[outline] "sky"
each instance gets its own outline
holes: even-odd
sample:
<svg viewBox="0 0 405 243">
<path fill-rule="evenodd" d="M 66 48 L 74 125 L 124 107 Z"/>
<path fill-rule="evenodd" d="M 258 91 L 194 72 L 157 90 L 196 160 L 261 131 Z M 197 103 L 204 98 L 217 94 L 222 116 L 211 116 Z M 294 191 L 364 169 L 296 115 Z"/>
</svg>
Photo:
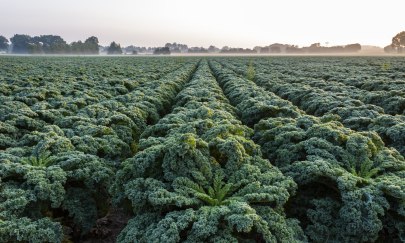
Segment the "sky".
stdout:
<svg viewBox="0 0 405 243">
<path fill-rule="evenodd" d="M 383 47 L 391 43 L 392 37 L 400 31 L 405 31 L 405 0 L 287 0 L 282 1 L 266 0 L 199 0 L 68 0 L 0 0 L 0 34 L 9 38 L 16 34 L 25 34 L 34 35 L 51 34 L 60 35 L 68 42 L 83 40 L 92 35 L 97 36 L 101 44 L 106 45 L 115 40 L 123 46 L 133 45 L 140 46 L 162 46 L 168 42 L 174 42 L 206 47 L 210 45 L 250 48 L 277 43 L 295 44 L 301 46 L 306 46 L 318 42 L 324 45 L 342 45 L 352 43 L 359 43 L 365 45 L 374 45 Z"/>
</svg>

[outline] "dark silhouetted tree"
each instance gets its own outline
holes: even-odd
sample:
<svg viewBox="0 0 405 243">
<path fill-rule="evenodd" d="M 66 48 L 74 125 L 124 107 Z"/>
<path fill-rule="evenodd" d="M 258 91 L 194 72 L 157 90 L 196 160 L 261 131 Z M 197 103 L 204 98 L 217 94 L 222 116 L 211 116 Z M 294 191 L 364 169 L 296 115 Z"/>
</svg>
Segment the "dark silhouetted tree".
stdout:
<svg viewBox="0 0 405 243">
<path fill-rule="evenodd" d="M 113 41 L 108 48 L 107 53 L 108 54 L 115 54 L 113 55 L 119 54 L 123 54 L 122 49 L 120 45 Z"/>
<path fill-rule="evenodd" d="M 57 54 L 69 53 L 69 46 L 63 38 L 59 36 L 53 35 L 40 35 L 42 36 L 37 36 L 32 38 L 33 42 L 33 45 L 31 45 L 31 48 L 34 48 L 33 53 Z"/>
<path fill-rule="evenodd" d="M 273 53 L 281 53 L 281 48 L 278 46 L 270 46 L 270 52 Z"/>
<path fill-rule="evenodd" d="M 228 46 L 224 46 L 221 48 L 221 52 L 226 52 L 230 50 L 230 47 Z"/>
<path fill-rule="evenodd" d="M 32 49 L 29 44 L 33 45 L 33 41 L 31 36 L 27 35 L 15 34 L 10 40 L 13 46 L 12 51 L 12 53 L 19 54 L 29 53 L 30 49 Z"/>
<path fill-rule="evenodd" d="M 350 44 L 345 46 L 344 49 L 345 52 L 357 52 L 361 50 L 361 45 L 357 43 L 355 44 Z"/>
<path fill-rule="evenodd" d="M 208 50 L 202 47 L 191 47 L 188 49 L 188 53 L 208 53 Z"/>
<path fill-rule="evenodd" d="M 187 45 L 174 42 L 175 43 L 167 43 L 166 42 L 165 47 L 168 47 L 171 53 L 183 53 L 188 52 L 188 48 L 189 49 Z"/>
<path fill-rule="evenodd" d="M 75 54 L 99 54 L 99 47 L 98 42 L 99 44 L 98 38 L 94 36 L 91 36 L 84 41 L 86 42 L 79 41 L 70 43 L 70 53 Z"/>
<path fill-rule="evenodd" d="M 85 47 L 85 50 L 86 54 L 99 54 L 99 42 L 97 37 L 93 36 L 87 38 L 84 43 Z M 122 54 L 122 51 L 121 52 Z"/>
<path fill-rule="evenodd" d="M 67 53 L 78 54 L 99 54 L 98 38 L 93 36 L 88 38 L 84 43 L 80 41 L 74 42 L 69 45 L 66 42 L 62 37 L 55 35 L 44 35 L 32 37 L 28 35 L 22 35 L 16 34 L 10 39 L 13 47 L 12 49 L 12 53 L 21 54 L 63 54 Z"/>
<path fill-rule="evenodd" d="M 220 51 L 220 49 L 212 45 L 210 47 L 209 45 L 208 52 L 211 53 L 216 53 Z"/>
<path fill-rule="evenodd" d="M 169 48 L 167 47 L 159 47 L 155 49 L 153 53 L 155 55 L 170 55 L 171 53 Z"/>
<path fill-rule="evenodd" d="M 263 47 L 259 48 L 261 49 L 257 48 L 259 51 L 259 53 L 270 53 L 270 47 L 266 46 L 267 47 Z"/>
<path fill-rule="evenodd" d="M 73 41 L 70 45 L 70 49 L 72 54 L 84 54 L 85 52 L 85 47 L 83 42 L 79 40 L 80 41 L 74 42 Z"/>
<path fill-rule="evenodd" d="M 405 47 L 405 31 L 402 31 L 392 38 L 392 46 L 398 53 L 402 53 L 404 51 Z"/>
<path fill-rule="evenodd" d="M 8 43 L 9 43 L 8 39 L 3 36 L 0 36 L 0 50 L 7 50 L 9 45 Z"/>
</svg>

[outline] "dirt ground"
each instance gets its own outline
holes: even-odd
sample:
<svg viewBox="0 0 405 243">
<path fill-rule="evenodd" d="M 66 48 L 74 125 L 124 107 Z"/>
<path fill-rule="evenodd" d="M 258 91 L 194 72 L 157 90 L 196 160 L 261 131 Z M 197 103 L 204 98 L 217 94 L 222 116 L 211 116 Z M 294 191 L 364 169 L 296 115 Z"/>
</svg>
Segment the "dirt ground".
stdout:
<svg viewBox="0 0 405 243">
<path fill-rule="evenodd" d="M 111 243 L 116 242 L 116 239 L 119 234 L 126 225 L 131 216 L 126 213 L 121 209 L 112 209 L 105 217 L 98 219 L 95 226 L 85 238 L 85 239 L 78 242 L 83 243 Z"/>
</svg>

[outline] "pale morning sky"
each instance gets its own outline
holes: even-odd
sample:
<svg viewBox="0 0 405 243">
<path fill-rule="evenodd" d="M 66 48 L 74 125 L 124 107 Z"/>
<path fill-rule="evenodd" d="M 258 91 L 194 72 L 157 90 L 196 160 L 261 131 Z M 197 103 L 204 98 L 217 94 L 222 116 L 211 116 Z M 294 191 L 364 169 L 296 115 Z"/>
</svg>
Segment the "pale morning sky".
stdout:
<svg viewBox="0 0 405 243">
<path fill-rule="evenodd" d="M 244 1 L 240 0 L 139 0 L 30 0 L 0 0 L 0 34 L 9 38 L 16 33 L 33 35 L 48 34 L 60 35 L 68 42 L 83 40 L 89 36 L 94 35 L 98 37 L 101 44 L 107 44 L 114 40 L 124 46 L 132 44 L 139 46 L 161 46 L 168 42 L 186 43 L 190 46 L 202 46 L 207 47 L 212 44 L 219 47 L 226 45 L 234 47 L 247 47 L 252 48 L 257 45 L 267 45 L 275 42 L 295 44 L 305 46 L 315 42 L 332 45 L 356 43 L 384 46 L 390 43 L 393 36 L 397 33 L 405 30 L 405 0 L 291 0 L 287 1 L 257 0 Z"/>
</svg>

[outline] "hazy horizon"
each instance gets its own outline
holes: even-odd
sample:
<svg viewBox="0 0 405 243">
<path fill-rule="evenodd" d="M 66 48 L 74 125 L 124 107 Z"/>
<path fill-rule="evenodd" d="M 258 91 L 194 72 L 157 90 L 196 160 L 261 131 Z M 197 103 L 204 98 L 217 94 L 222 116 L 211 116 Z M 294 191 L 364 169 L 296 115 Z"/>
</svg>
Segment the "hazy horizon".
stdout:
<svg viewBox="0 0 405 243">
<path fill-rule="evenodd" d="M 281 2 L 273 2 L 261 0 L 241 1 L 225 1 L 219 2 L 208 0 L 200 3 L 182 0 L 166 1 L 162 0 L 136 1 L 123 0 L 111 1 L 79 0 L 63 1 L 40 0 L 35 2 L 27 0 L 15 0 L 2 3 L 3 10 L 0 16 L 0 34 L 9 38 L 16 34 L 27 34 L 32 35 L 53 34 L 62 36 L 67 42 L 83 40 L 92 35 L 97 36 L 103 46 L 115 41 L 123 46 L 133 45 L 140 46 L 162 46 L 168 42 L 184 43 L 190 46 L 205 46 L 214 45 L 218 47 L 225 46 L 250 48 L 277 43 L 295 44 L 305 46 L 318 42 L 324 45 L 341 45 L 353 43 L 383 47 L 391 43 L 391 38 L 399 32 L 405 30 L 405 18 L 402 12 L 405 6 L 405 2 L 397 0 L 367 2 L 363 1 L 353 2 L 346 0 L 339 1 L 333 0 L 323 1 L 317 0 Z"/>
</svg>

